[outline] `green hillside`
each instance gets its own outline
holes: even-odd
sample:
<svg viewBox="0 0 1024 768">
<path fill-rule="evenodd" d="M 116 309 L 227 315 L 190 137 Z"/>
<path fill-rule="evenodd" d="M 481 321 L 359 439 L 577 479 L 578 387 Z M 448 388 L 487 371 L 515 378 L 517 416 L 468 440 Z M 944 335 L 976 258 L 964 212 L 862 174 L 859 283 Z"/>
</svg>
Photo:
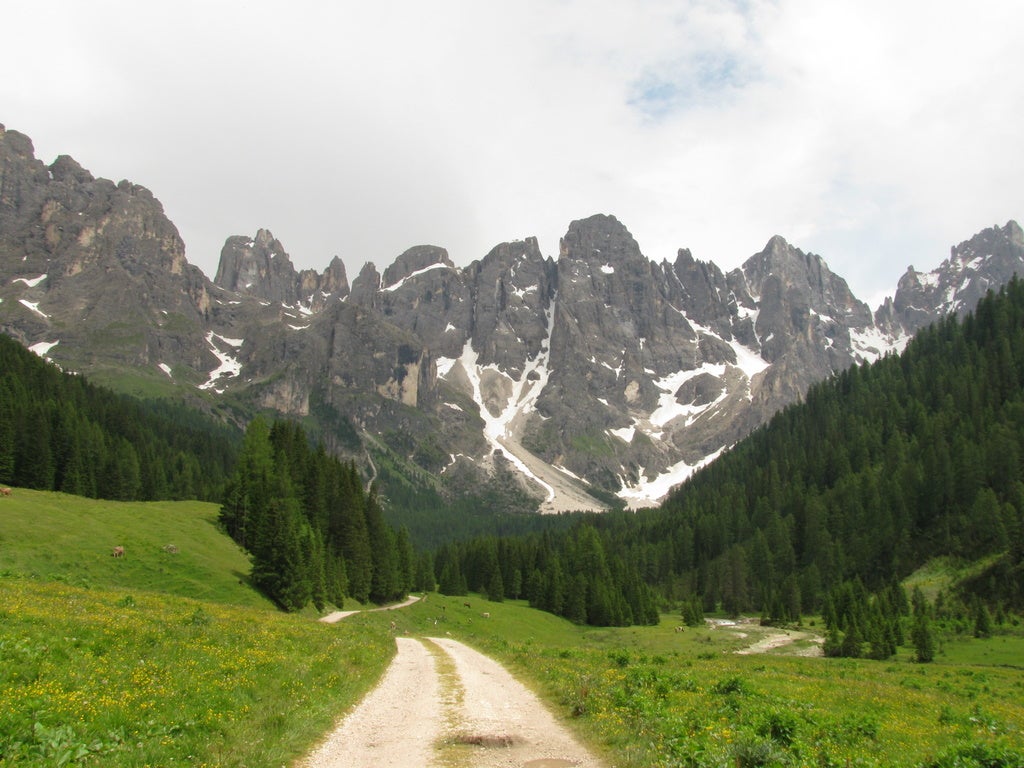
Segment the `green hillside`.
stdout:
<svg viewBox="0 0 1024 768">
<path fill-rule="evenodd" d="M 60 493 L 14 488 L 10 497 L 0 497 L 0 572 L 18 574 L 85 587 L 134 588 L 235 605 L 269 608 L 271 604 L 248 586 L 249 567 L 247 555 L 216 526 L 218 505 L 202 502 L 117 502 L 82 498 Z M 115 546 L 124 547 L 125 556 L 116 558 L 111 555 Z"/>
<path fill-rule="evenodd" d="M 301 757 L 330 727 L 340 712 L 355 702 L 378 678 L 395 650 L 381 615 L 368 614 L 334 626 L 319 624 L 309 614 L 285 615 L 248 585 L 249 558 L 216 526 L 217 505 L 198 502 L 107 502 L 57 493 L 14 488 L 10 496 L 0 496 L 0 735 L 0 766 L 141 766 L 145 765 L 278 766 Z M 124 557 L 112 557 L 114 546 L 124 547 Z"/>
</svg>

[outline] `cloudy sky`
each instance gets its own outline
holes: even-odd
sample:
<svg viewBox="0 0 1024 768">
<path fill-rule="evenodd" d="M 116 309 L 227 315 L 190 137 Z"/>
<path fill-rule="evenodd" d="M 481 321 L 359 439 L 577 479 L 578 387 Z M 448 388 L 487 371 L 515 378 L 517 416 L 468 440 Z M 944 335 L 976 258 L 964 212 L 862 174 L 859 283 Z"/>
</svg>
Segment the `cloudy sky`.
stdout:
<svg viewBox="0 0 1024 768">
<path fill-rule="evenodd" d="M 343 257 L 351 279 L 366 260 L 383 268 L 407 247 L 422 243 L 442 245 L 460 266 L 482 257 L 499 242 L 536 235 L 544 253 L 555 256 L 569 221 L 599 212 L 617 215 L 652 260 L 673 259 L 680 246 L 728 270 L 760 250 L 774 233 L 821 256 L 873 306 L 907 268 L 933 269 L 957 243 L 985 227 L 1024 217 L 1024 44 L 1024 4 L 1016 0 L 720 0 L 420 2 L 50 0 L 7 4 L 0 57 L 0 123 L 29 135 L 42 161 L 68 153 L 97 176 L 134 181 L 153 190 L 184 237 L 189 260 L 213 277 L 225 237 L 268 228 L 281 240 L 297 267 L 324 268 L 334 254 Z"/>
</svg>

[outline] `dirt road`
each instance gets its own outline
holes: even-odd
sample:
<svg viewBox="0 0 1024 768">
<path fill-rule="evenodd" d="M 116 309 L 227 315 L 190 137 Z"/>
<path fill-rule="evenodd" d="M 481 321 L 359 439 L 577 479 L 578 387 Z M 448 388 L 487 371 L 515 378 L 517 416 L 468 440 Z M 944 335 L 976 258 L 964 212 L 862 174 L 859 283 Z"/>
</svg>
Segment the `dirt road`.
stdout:
<svg viewBox="0 0 1024 768">
<path fill-rule="evenodd" d="M 377 687 L 349 714 L 319 748 L 308 757 L 303 768 L 379 768 L 384 767 L 423 768 L 456 766 L 470 768 L 604 768 L 601 763 L 575 740 L 534 695 L 495 661 L 450 638 L 417 639 L 398 637 L 398 653 Z"/>
<path fill-rule="evenodd" d="M 319 621 L 325 623 L 335 623 L 351 615 L 362 612 L 359 610 L 348 610 L 346 611 L 335 611 L 320 618 Z M 376 612 L 396 609 L 406 607 L 418 601 L 423 598 L 416 596 L 410 596 L 403 602 L 386 606 L 364 610 L 371 612 Z"/>
</svg>

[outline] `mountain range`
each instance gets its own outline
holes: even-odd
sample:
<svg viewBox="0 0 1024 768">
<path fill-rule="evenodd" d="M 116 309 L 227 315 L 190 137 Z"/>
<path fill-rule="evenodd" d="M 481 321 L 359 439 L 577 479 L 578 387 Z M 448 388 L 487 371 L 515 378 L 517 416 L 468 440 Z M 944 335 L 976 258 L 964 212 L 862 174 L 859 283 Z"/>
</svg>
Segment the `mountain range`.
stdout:
<svg viewBox="0 0 1024 768">
<path fill-rule="evenodd" d="M 906 270 L 891 297 L 873 311 L 820 256 L 802 251 L 777 235 L 738 268 L 727 272 L 681 248 L 674 262 L 649 260 L 622 222 L 603 214 L 570 222 L 556 258 L 542 254 L 535 238 L 502 243 L 466 267 L 457 267 L 442 247 L 419 245 L 404 252 L 382 271 L 368 262 L 351 282 L 337 257 L 321 272 L 295 269 L 284 246 L 267 230 L 227 237 L 213 281 L 185 259 L 185 244 L 154 194 L 135 183 L 97 178 L 65 154 L 49 165 L 36 158 L 30 138 L 0 125 L 0 330 L 63 367 L 136 395 L 181 397 L 239 424 L 264 409 L 304 422 L 333 452 L 353 458 L 370 481 L 384 462 L 414 483 L 451 495 L 512 479 L 541 511 L 653 505 L 674 486 L 806 393 L 808 386 L 847 368 L 900 350 L 917 330 L 948 313 L 971 311 L 982 296 L 1024 270 L 1024 233 L 1015 221 L 984 230 L 959 244 L 931 271 Z"/>
</svg>

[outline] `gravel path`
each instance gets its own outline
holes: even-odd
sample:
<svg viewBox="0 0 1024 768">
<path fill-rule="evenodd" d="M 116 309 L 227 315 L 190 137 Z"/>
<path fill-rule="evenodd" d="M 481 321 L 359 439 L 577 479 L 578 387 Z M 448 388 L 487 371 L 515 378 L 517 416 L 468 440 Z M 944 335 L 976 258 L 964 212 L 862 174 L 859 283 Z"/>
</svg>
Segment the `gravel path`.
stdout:
<svg viewBox="0 0 1024 768">
<path fill-rule="evenodd" d="M 398 653 L 381 682 L 306 761 L 305 768 L 358 768 L 371 766 L 501 768 L 603 768 L 603 764 L 581 746 L 544 706 L 538 698 L 495 661 L 450 638 L 430 638 L 426 641 L 397 637 Z"/>
<path fill-rule="evenodd" d="M 319 621 L 325 623 L 335 623 L 351 615 L 362 612 L 359 610 L 347 610 L 345 611 L 335 611 L 320 618 Z M 406 607 L 422 599 L 421 597 L 415 596 L 410 596 L 404 602 L 370 609 L 362 609 L 371 612 L 376 612 L 401 608 Z"/>
<path fill-rule="evenodd" d="M 409 768 L 434 765 L 434 743 L 443 727 L 443 709 L 438 703 L 441 696 L 440 680 L 434 657 L 420 641 L 399 637 L 397 654 L 379 683 L 305 762 L 306 768 Z"/>
</svg>

